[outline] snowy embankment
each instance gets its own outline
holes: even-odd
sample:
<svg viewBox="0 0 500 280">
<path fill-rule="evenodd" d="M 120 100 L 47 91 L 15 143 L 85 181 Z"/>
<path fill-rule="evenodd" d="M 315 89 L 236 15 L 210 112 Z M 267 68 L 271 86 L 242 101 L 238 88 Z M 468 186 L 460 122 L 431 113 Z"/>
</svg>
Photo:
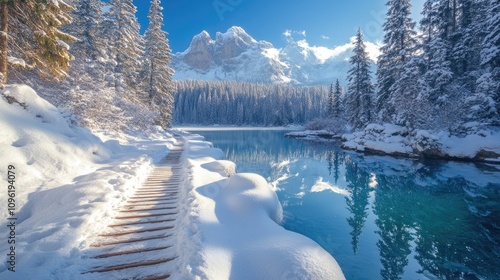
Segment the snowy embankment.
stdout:
<svg viewBox="0 0 500 280">
<path fill-rule="evenodd" d="M 89 245 L 89 241 L 103 229 L 115 214 L 117 207 L 126 200 L 147 176 L 154 163 L 168 153 L 168 146 L 174 141 L 167 133 L 158 132 L 146 140 L 139 137 L 123 136 L 118 140 L 102 140 L 85 129 L 68 125 L 69 121 L 52 105 L 40 97 L 30 87 L 23 85 L 7 85 L 2 91 L 0 98 L 0 129 L 2 133 L 0 155 L 1 160 L 0 171 L 5 185 L 9 167 L 15 172 L 13 181 L 9 182 L 12 192 L 8 193 L 6 186 L 0 193 L 0 205 L 4 206 L 0 212 L 1 234 L 4 238 L 0 243 L 0 251 L 3 257 L 0 266 L 0 279 L 58 279 L 58 273 L 80 259 L 81 250 Z M 8 256 L 12 263 L 5 262 L 7 252 L 15 254 L 15 258 Z M 7 224 L 15 223 L 14 231 L 7 232 Z M 10 198 L 12 213 L 6 210 Z M 18 103 L 9 104 L 8 99 L 12 102 L 12 96 Z M 15 242 L 7 243 L 7 237 L 11 237 Z M 7 218 L 16 218 L 8 221 Z"/>
<path fill-rule="evenodd" d="M 488 130 L 476 129 L 474 134 L 470 134 L 461 138 L 446 132 L 433 133 L 425 130 L 417 130 L 411 131 L 403 127 L 390 124 L 379 125 L 377 124 L 370 124 L 362 131 L 351 134 L 346 134 L 342 136 L 343 144 L 344 148 L 360 151 L 401 156 L 455 159 L 479 160 L 493 162 L 500 162 L 500 130 L 492 128 Z M 468 127 L 471 129 L 479 125 L 471 122 Z"/>
<path fill-rule="evenodd" d="M 288 231 L 279 225 L 282 218 L 282 208 L 276 194 L 265 179 L 256 174 L 235 174 L 235 163 L 222 160 L 223 154 L 220 149 L 212 148 L 211 143 L 204 142 L 202 137 L 192 136 L 188 142 L 188 163 L 190 172 L 189 185 L 192 203 L 191 217 L 193 224 L 190 249 L 194 254 L 189 258 L 193 263 L 185 266 L 192 268 L 191 274 L 206 279 L 344 279 L 342 272 L 334 258 L 312 240 L 299 234 Z"/>
<path fill-rule="evenodd" d="M 175 141 L 170 133 L 159 131 L 146 137 L 125 135 L 95 135 L 84 129 L 73 125 L 52 105 L 38 96 L 31 88 L 23 85 L 9 85 L 2 90 L 0 96 L 0 128 L 2 132 L 0 156 L 2 163 L 0 171 L 7 187 L 0 192 L 0 205 L 8 205 L 9 198 L 13 209 L 10 214 L 6 207 L 0 212 L 1 230 L 0 251 L 3 256 L 0 266 L 0 279 L 89 279 L 80 272 L 89 270 L 86 250 L 117 213 L 117 209 L 132 195 L 145 179 L 155 163 L 165 156 Z M 281 220 L 282 208 L 275 194 L 264 179 L 254 174 L 235 174 L 235 164 L 221 160 L 222 152 L 196 136 L 185 134 L 188 144 L 181 173 L 185 187 L 180 193 L 174 245 L 178 254 L 176 269 L 171 273 L 174 279 L 319 279 L 344 279 L 342 273 L 335 260 L 318 245 L 306 237 L 287 231 L 277 224 Z M 15 177 L 11 182 L 6 182 L 9 169 Z M 6 226 L 14 222 L 15 228 Z"/>
</svg>

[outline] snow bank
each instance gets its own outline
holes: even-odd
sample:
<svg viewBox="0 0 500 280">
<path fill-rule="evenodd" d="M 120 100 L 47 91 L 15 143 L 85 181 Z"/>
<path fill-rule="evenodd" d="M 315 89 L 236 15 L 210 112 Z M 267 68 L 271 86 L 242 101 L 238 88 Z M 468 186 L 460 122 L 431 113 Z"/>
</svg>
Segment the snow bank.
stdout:
<svg viewBox="0 0 500 280">
<path fill-rule="evenodd" d="M 475 133 L 460 137 L 451 135 L 447 132 L 432 132 L 425 130 L 410 130 L 400 126 L 389 124 L 380 125 L 378 124 L 370 124 L 362 131 L 351 134 L 345 134 L 342 136 L 344 148 L 360 151 L 365 151 L 376 153 L 416 157 L 420 156 L 424 157 L 483 160 L 493 162 L 497 162 L 500 157 L 500 130 L 492 128 L 489 131 L 477 129 Z"/>
<path fill-rule="evenodd" d="M 152 167 L 152 163 L 165 155 L 172 141 L 165 133 L 152 136 L 153 140 L 130 137 L 119 141 L 112 138 L 104 142 L 97 136 L 84 129 L 71 126 L 57 109 L 39 96 L 30 87 L 23 85 L 7 85 L 0 93 L 0 129 L 2 133 L 0 155 L 2 162 L 0 169 L 3 179 L 7 176 L 8 165 L 15 166 L 15 198 L 16 204 L 14 214 L 16 225 L 16 273 L 9 271 L 7 262 L 2 261 L 0 265 L 0 279 L 62 279 L 59 274 L 62 269 L 81 259 L 80 252 L 92 242 L 94 237 L 107 223 L 115 213 L 115 208 L 128 197 L 145 178 Z M 8 212 L 5 208 L 0 213 L 1 235 L 6 236 Z M 0 192 L 0 205 L 7 205 L 7 188 Z M 5 253 L 11 244 L 0 242 L 0 252 Z M 80 271 L 64 271 L 72 275 L 80 275 Z M 9 104 L 13 97 L 18 103 Z"/>
<path fill-rule="evenodd" d="M 198 242 L 199 248 L 191 247 L 191 263 L 183 264 L 190 269 L 185 271 L 184 278 L 221 279 L 344 279 L 342 272 L 334 258 L 312 240 L 299 234 L 288 231 L 279 225 L 283 215 L 281 205 L 276 195 L 264 178 L 255 174 L 239 174 L 220 172 L 222 170 L 233 169 L 234 165 L 222 160 L 223 153 L 218 149 L 214 149 L 210 143 L 204 142 L 198 137 L 188 142 L 188 153 L 190 169 L 190 188 L 195 197 L 192 212 L 196 228 L 200 233 L 192 233 L 194 238 L 202 238 Z"/>
<path fill-rule="evenodd" d="M 38 96 L 31 88 L 21 85 L 7 85 L 0 93 L 1 160 L 0 173 L 6 178 L 8 165 L 15 166 L 15 196 L 16 206 L 14 212 L 16 231 L 15 252 L 16 256 L 15 273 L 10 272 L 6 254 L 12 244 L 0 242 L 0 251 L 4 256 L 0 266 L 0 279 L 86 279 L 80 272 L 88 270 L 86 251 L 115 215 L 118 208 L 135 190 L 147 176 L 156 161 L 164 157 L 175 140 L 171 134 L 160 131 L 145 138 L 140 136 L 104 134 L 97 136 L 84 129 L 72 126 L 55 107 Z M 236 174 L 236 164 L 222 160 L 223 151 L 214 148 L 201 137 L 180 133 L 190 139 L 181 174 L 185 187 L 179 191 L 179 210 L 174 237 L 178 256 L 172 278 L 180 279 L 345 279 L 334 258 L 310 239 L 284 229 L 278 224 L 282 218 L 282 209 L 276 195 L 262 177 L 254 174 Z M 5 210 L 0 212 L 1 225 L 0 234 L 7 237 L 9 213 Z M 7 205 L 7 189 L 0 192 L 0 205 Z"/>
</svg>

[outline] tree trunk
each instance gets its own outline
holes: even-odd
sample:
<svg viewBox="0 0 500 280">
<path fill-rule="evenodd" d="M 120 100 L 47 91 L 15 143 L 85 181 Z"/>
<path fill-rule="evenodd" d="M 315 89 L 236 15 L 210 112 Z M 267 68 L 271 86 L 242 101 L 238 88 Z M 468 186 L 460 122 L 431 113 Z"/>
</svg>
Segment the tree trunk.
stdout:
<svg viewBox="0 0 500 280">
<path fill-rule="evenodd" d="M 7 58 L 8 54 L 8 7 L 6 2 L 0 2 L 0 25 L 1 23 L 0 32 L 0 72 L 2 75 L 0 82 L 0 85 L 7 83 L 8 67 L 8 62 Z"/>
</svg>

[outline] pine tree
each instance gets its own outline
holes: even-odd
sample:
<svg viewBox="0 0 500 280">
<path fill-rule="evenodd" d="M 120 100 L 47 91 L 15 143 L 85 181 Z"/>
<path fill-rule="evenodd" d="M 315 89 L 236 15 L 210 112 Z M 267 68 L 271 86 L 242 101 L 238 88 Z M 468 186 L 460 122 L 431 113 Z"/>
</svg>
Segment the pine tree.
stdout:
<svg viewBox="0 0 500 280">
<path fill-rule="evenodd" d="M 330 87 L 330 90 L 328 96 L 328 100 L 327 117 L 329 118 L 333 118 L 335 113 L 335 102 L 334 97 L 335 93 L 334 88 L 334 84 L 332 83 Z"/>
<path fill-rule="evenodd" d="M 342 88 L 341 88 L 339 80 L 337 79 L 336 81 L 334 93 L 334 108 L 333 106 L 334 112 L 334 118 L 336 119 L 340 119 L 342 116 L 342 107 L 343 109 L 342 102 L 343 104 L 342 95 Z"/>
<path fill-rule="evenodd" d="M 102 6 L 102 2 L 99 0 L 81 0 L 76 3 L 75 9 L 72 14 L 73 21 L 64 28 L 64 30 L 79 39 L 71 44 L 71 52 L 77 59 L 97 61 L 99 57 L 102 49 L 106 48 L 106 45 L 101 38 L 99 32 L 101 28 Z"/>
<path fill-rule="evenodd" d="M 111 7 L 106 23 L 103 29 L 103 33 L 108 33 L 113 44 L 111 53 L 115 60 L 116 64 L 114 68 L 114 81 L 117 92 L 121 94 L 128 94 L 131 99 L 140 99 L 138 95 L 140 91 L 137 87 L 138 76 L 141 66 L 140 58 L 143 56 L 144 48 L 144 43 L 140 33 L 140 27 L 136 15 L 137 8 L 133 5 L 132 0 L 111 0 L 109 3 Z"/>
<path fill-rule="evenodd" d="M 149 25 L 145 35 L 145 66 L 144 77 L 149 100 L 154 110 L 160 114 L 155 123 L 165 128 L 171 125 L 174 102 L 174 89 L 172 80 L 173 72 L 169 65 L 171 59 L 170 55 L 171 51 L 167 37 L 167 32 L 162 30 L 163 22 L 162 8 L 160 5 L 160 0 L 152 0 L 148 16 L 149 20 Z"/>
<path fill-rule="evenodd" d="M 71 18 L 68 13 L 73 9 L 63 1 L 53 0 L 34 0 L 16 1 L 2 0 L 0 3 L 0 19 L 2 25 L 0 29 L 0 65 L 1 77 L 0 84 L 7 82 L 8 74 L 8 66 L 9 60 L 17 65 L 28 65 L 28 67 L 37 69 L 40 76 L 58 80 L 67 76 L 66 72 L 69 68 L 69 64 L 73 57 L 69 52 L 69 47 L 67 43 L 74 41 L 74 37 L 61 31 L 59 27 L 71 22 Z M 9 56 L 15 57 L 17 59 L 9 59 Z"/>
<path fill-rule="evenodd" d="M 500 0 L 491 0 L 488 9 L 486 13 L 487 17 L 487 29 L 486 31 L 487 33 L 482 43 L 483 47 L 481 51 L 481 65 L 489 65 L 493 67 L 500 67 Z"/>
<path fill-rule="evenodd" d="M 372 97 L 374 90 L 371 82 L 370 61 L 366 51 L 362 34 L 361 29 L 358 29 L 353 50 L 354 54 L 350 59 L 351 68 L 348 72 L 348 83 L 347 108 L 349 123 L 352 125 L 354 129 L 359 129 L 366 125 L 372 121 Z"/>
<path fill-rule="evenodd" d="M 443 19 L 438 15 L 444 16 L 449 14 L 448 4 L 444 5 L 436 0 L 427 0 L 424 5 L 424 8 L 422 13 L 423 17 L 420 23 L 422 35 L 421 41 L 422 57 L 425 71 L 423 79 L 426 85 L 422 90 L 423 97 L 435 103 L 439 99 L 445 97 L 445 87 L 452 81 L 453 73 L 451 70 L 451 63 L 449 59 L 450 47 L 450 43 L 448 39 L 449 18 Z M 450 2 L 446 0 L 445 2 Z"/>
<path fill-rule="evenodd" d="M 481 63 L 483 74 L 477 80 L 476 94 L 471 107 L 473 120 L 480 117 L 484 122 L 499 126 L 500 122 L 500 0 L 490 0 L 484 19 L 484 23 L 486 27 L 486 32 L 482 43 L 482 47 L 480 53 Z"/>
<path fill-rule="evenodd" d="M 386 21 L 383 26 L 385 33 L 383 42 L 384 46 L 381 48 L 382 54 L 379 58 L 377 74 L 378 84 L 378 94 L 376 106 L 380 121 L 393 121 L 394 115 L 396 111 L 393 100 L 395 96 L 402 94 L 405 85 L 398 82 L 401 81 L 400 75 L 406 64 L 415 52 L 416 42 L 416 33 L 414 30 L 415 24 L 411 18 L 411 7 L 410 0 L 389 0 L 386 5 L 389 6 Z"/>
</svg>

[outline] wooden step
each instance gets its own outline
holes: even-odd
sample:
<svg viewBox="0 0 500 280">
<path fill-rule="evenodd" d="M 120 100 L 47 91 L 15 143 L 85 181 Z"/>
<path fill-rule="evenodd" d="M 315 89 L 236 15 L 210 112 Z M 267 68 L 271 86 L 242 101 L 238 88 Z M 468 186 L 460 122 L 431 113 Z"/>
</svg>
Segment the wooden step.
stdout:
<svg viewBox="0 0 500 280">
<path fill-rule="evenodd" d="M 111 245 L 124 244 L 139 242 L 144 241 L 161 239 L 166 238 L 172 236 L 172 234 L 167 234 L 169 235 L 159 235 L 148 237 L 135 238 L 123 240 L 116 241 L 106 242 L 95 244 L 91 244 L 90 246 L 95 248 L 109 246 Z"/>
<path fill-rule="evenodd" d="M 130 197 L 130 199 L 135 200 L 147 199 L 156 198 L 176 198 L 177 191 L 176 193 L 172 193 L 167 195 L 136 195 L 132 197 Z"/>
<path fill-rule="evenodd" d="M 121 219 L 119 220 L 126 219 L 135 219 L 140 218 L 155 217 L 166 216 L 170 216 L 178 214 L 178 212 L 173 212 L 171 213 L 152 214 L 137 215 L 129 216 L 118 216 L 114 218 L 117 219 Z"/>
<path fill-rule="evenodd" d="M 167 226 L 165 227 L 161 227 L 148 229 L 144 229 L 128 231 L 119 232 L 113 233 L 101 234 L 98 236 L 108 237 L 121 236 L 125 235 L 141 233 L 158 231 L 171 229 L 174 227 L 172 226 Z"/>
<path fill-rule="evenodd" d="M 89 271 L 88 273 L 102 272 L 106 272 L 125 269 L 138 267 L 145 266 L 149 266 L 164 263 L 169 262 L 175 259 L 176 258 L 166 258 L 164 259 L 154 260 L 148 261 L 138 262 L 126 264 L 123 264 L 111 266 L 99 268 L 95 268 Z"/>
<path fill-rule="evenodd" d="M 115 227 L 132 226 L 138 225 L 153 224 L 159 223 L 172 222 L 176 220 L 173 218 L 171 219 L 167 219 L 148 221 L 139 221 L 135 222 L 121 223 L 108 225 L 108 227 Z"/>
<path fill-rule="evenodd" d="M 118 251 L 111 253 L 102 254 L 92 257 L 94 259 L 106 258 L 111 257 L 124 255 L 140 253 L 146 252 L 157 251 L 167 249 L 171 247 L 172 246 L 164 246 L 164 247 L 144 248 L 132 250 L 122 251 Z"/>
<path fill-rule="evenodd" d="M 172 206 L 170 207 L 152 208 L 135 209 L 121 210 L 117 211 L 121 213 L 139 212 L 155 211 L 162 210 L 172 210 L 177 208 L 176 206 Z"/>
<path fill-rule="evenodd" d="M 169 198 L 153 199 L 144 199 L 132 200 L 128 200 L 127 203 L 136 203 L 149 202 L 166 201 L 170 201 L 177 200 L 177 197 L 167 197 Z"/>
<path fill-rule="evenodd" d="M 143 279 L 141 280 L 159 280 L 171 278 L 169 277 L 172 275 L 168 274 L 164 274 L 166 275 L 150 276 Z"/>
<path fill-rule="evenodd" d="M 152 203 L 145 203 L 141 204 L 139 203 L 132 205 L 126 205 L 122 206 L 122 208 L 133 207 L 151 206 L 173 205 L 177 203 L 178 202 L 171 201 L 173 202 Z"/>
</svg>

